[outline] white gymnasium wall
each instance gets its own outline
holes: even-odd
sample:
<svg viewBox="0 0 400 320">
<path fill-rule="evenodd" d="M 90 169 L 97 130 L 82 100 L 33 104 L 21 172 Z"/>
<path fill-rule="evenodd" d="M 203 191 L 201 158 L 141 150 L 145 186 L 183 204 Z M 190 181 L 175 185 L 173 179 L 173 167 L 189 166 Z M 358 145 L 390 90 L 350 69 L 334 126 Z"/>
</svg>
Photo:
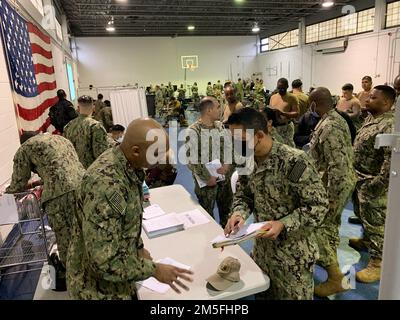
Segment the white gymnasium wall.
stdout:
<svg viewBox="0 0 400 320">
<path fill-rule="evenodd" d="M 57 85 L 57 89 L 64 89 L 67 95 L 67 96 L 69 100 L 69 93 L 70 95 L 67 73 L 67 68 L 66 68 L 64 52 L 56 45 L 52 42 L 52 48 L 53 62 L 54 66 Z"/>
<path fill-rule="evenodd" d="M 326 86 L 335 94 L 341 94 L 341 88 L 344 84 L 349 82 L 353 84 L 356 92 L 361 90 L 361 80 L 363 76 L 368 75 L 372 77 L 375 85 L 393 82 L 395 76 L 399 73 L 400 59 L 400 40 L 396 40 L 396 30 L 386 30 L 379 33 L 372 33 L 349 37 L 349 45 L 346 52 L 326 55 L 321 54 L 314 51 L 314 45 L 310 44 L 300 48 L 290 48 L 266 53 L 258 55 L 258 68 L 264 73 L 264 80 L 268 89 L 274 89 L 276 86 L 276 81 L 281 77 L 287 77 L 290 82 L 297 78 L 302 78 L 304 85 L 304 90 L 307 91 L 310 86 Z M 276 76 L 273 70 L 275 67 L 277 71 Z"/>
<path fill-rule="evenodd" d="M 8 73 L 6 60 L 4 54 L 2 42 L 0 38 L 0 116 L 0 153 L 1 157 L 0 166 L 0 190 L 4 190 L 6 182 L 7 184 L 11 177 L 13 165 L 13 157 L 20 145 L 16 117 Z M 0 245 L 11 230 L 12 226 L 0 226 Z"/>
<path fill-rule="evenodd" d="M 199 69 L 187 72 L 187 84 L 198 83 L 200 92 L 204 94 L 208 81 L 215 82 L 220 79 L 222 83 L 227 79 L 241 77 L 250 77 L 252 73 L 257 71 L 256 54 L 257 56 L 256 37 L 184 37 L 172 38 L 158 37 L 136 38 L 76 38 L 78 66 L 79 72 L 79 85 L 83 88 L 92 85 L 96 87 L 109 86 L 118 86 L 137 83 L 141 86 L 146 86 L 150 84 L 166 84 L 170 81 L 178 86 L 184 83 L 184 71 L 181 67 L 181 56 L 194 55 L 199 55 Z"/>
<path fill-rule="evenodd" d="M 13 157 L 16 151 L 20 147 L 17 122 L 10 84 L 7 68 L 7 63 L 4 55 L 2 42 L 0 40 L 0 119 L 0 153 L 1 157 L 0 166 L 0 185 L 4 184 L 11 178 L 13 161 Z"/>
</svg>

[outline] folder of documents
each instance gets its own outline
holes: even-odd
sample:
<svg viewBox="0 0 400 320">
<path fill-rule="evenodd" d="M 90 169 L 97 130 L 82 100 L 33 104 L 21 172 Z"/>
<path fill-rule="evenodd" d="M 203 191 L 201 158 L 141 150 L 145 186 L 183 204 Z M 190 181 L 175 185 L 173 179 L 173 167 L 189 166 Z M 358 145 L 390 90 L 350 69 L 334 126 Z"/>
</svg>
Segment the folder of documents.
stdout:
<svg viewBox="0 0 400 320">
<path fill-rule="evenodd" d="M 218 248 L 235 245 L 239 244 L 245 241 L 253 239 L 259 235 L 260 235 L 266 232 L 260 229 L 267 223 L 266 222 L 254 223 L 243 227 L 234 235 L 229 235 L 228 237 L 224 236 L 219 236 L 215 238 L 215 239 L 211 241 L 213 248 Z"/>
<path fill-rule="evenodd" d="M 144 208 L 143 217 L 143 219 L 147 220 L 166 215 L 166 213 L 159 205 L 155 204 L 151 205 L 151 206 Z"/>
<path fill-rule="evenodd" d="M 143 221 L 143 228 L 149 238 L 153 238 L 172 233 L 184 230 L 184 222 L 175 214 L 168 214 L 163 216 Z"/>
<path fill-rule="evenodd" d="M 217 173 L 217 170 L 222 167 L 222 165 L 219 159 L 217 159 L 213 161 L 206 164 L 205 165 L 207 169 L 212 177 L 217 177 L 217 180 L 218 182 L 223 181 L 225 180 L 225 176 Z M 207 181 L 202 180 L 198 175 L 194 174 L 195 177 L 198 183 L 200 188 L 203 188 L 207 186 Z"/>
</svg>

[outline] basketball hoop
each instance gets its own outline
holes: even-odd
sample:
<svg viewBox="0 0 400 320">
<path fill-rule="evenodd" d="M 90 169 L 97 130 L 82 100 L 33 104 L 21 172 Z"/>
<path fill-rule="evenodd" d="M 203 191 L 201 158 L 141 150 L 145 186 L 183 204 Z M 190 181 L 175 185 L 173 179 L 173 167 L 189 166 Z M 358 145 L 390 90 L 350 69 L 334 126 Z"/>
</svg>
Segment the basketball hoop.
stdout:
<svg viewBox="0 0 400 320">
<path fill-rule="evenodd" d="M 191 70 L 189 71 L 194 71 L 195 69 L 194 65 L 192 64 L 187 64 L 187 69 Z"/>
<path fill-rule="evenodd" d="M 198 60 L 198 56 L 183 56 L 181 57 L 182 63 L 182 69 L 193 71 L 199 67 Z"/>
</svg>

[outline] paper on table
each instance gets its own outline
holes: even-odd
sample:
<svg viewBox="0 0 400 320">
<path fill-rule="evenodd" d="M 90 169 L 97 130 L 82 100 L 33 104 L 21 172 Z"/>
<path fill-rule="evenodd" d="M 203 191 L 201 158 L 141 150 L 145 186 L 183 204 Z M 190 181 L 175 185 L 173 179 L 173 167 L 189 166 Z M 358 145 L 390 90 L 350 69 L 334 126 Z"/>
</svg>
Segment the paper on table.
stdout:
<svg viewBox="0 0 400 320">
<path fill-rule="evenodd" d="M 4 194 L 0 196 L 0 225 L 18 223 L 19 219 L 19 217 L 17 207 L 14 196 L 11 194 Z"/>
<path fill-rule="evenodd" d="M 182 228 L 182 223 L 178 218 L 176 214 L 169 214 L 160 217 L 151 219 L 144 221 L 143 222 L 143 227 L 147 233 L 149 233 L 167 229 L 181 226 Z"/>
<path fill-rule="evenodd" d="M 206 164 L 205 165 L 209 173 L 212 177 L 217 177 L 217 181 L 223 181 L 225 180 L 225 176 L 217 173 L 217 170 L 222 167 L 222 165 L 219 159 L 217 159 L 213 161 Z M 198 183 L 200 188 L 203 188 L 207 186 L 207 181 L 202 180 L 198 175 L 194 174 L 195 177 Z"/>
<path fill-rule="evenodd" d="M 184 223 L 184 227 L 185 229 L 189 229 L 197 226 L 209 223 L 210 221 L 198 208 L 194 210 L 183 212 L 178 214 L 178 218 Z"/>
<path fill-rule="evenodd" d="M 149 278 L 143 281 L 138 282 L 136 283 L 140 285 L 158 293 L 165 294 L 170 288 L 170 286 L 166 284 L 159 282 L 156 278 L 152 277 Z M 158 263 L 165 264 L 188 270 L 190 270 L 191 267 L 181 263 L 171 258 L 167 257 L 168 258 L 161 259 L 156 262 Z"/>
<path fill-rule="evenodd" d="M 155 204 L 151 205 L 151 206 L 144 208 L 143 219 L 147 219 L 146 220 L 155 218 L 166 214 L 166 212 L 162 210 L 162 209 L 159 205 Z"/>
</svg>

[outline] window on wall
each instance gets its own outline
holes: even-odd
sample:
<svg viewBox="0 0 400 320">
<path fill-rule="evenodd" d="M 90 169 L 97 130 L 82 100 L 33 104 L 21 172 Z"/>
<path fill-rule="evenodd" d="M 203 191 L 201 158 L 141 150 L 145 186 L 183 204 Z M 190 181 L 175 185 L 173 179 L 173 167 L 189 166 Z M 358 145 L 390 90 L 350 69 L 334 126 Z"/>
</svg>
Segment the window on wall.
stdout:
<svg viewBox="0 0 400 320">
<path fill-rule="evenodd" d="M 375 8 L 373 8 L 368 10 L 362 11 L 358 13 L 358 17 L 357 32 L 360 33 L 374 30 L 375 18 Z"/>
<path fill-rule="evenodd" d="M 306 27 L 306 43 L 311 43 L 355 34 L 373 31 L 374 30 L 375 16 L 375 8 L 368 9 L 358 12 L 337 18 L 312 25 Z"/>
<path fill-rule="evenodd" d="M 261 46 L 260 48 L 261 52 L 265 52 L 269 50 L 269 40 L 268 38 L 264 38 L 262 39 L 261 40 Z"/>
<path fill-rule="evenodd" d="M 43 1 L 41 0 L 31 0 L 31 2 L 34 6 L 40 13 L 43 17 L 44 15 Z"/>
<path fill-rule="evenodd" d="M 71 101 L 74 101 L 76 98 L 76 94 L 74 78 L 73 69 L 71 64 L 69 63 L 67 63 L 67 74 L 69 86 L 70 96 Z"/>
<path fill-rule="evenodd" d="M 62 28 L 60 23 L 59 23 L 58 19 L 55 19 L 56 32 L 57 36 L 59 39 L 60 40 L 62 41 L 63 39 Z"/>
<path fill-rule="evenodd" d="M 299 29 L 289 31 L 285 32 L 265 38 L 262 38 L 261 41 L 260 51 L 263 52 L 276 50 L 286 48 L 297 46 L 299 45 Z"/>
<path fill-rule="evenodd" d="M 350 14 L 343 17 L 337 19 L 337 32 L 336 37 L 340 37 L 358 33 L 357 32 L 357 19 L 358 13 L 353 13 L 355 14 Z"/>
<path fill-rule="evenodd" d="M 390 3 L 387 5 L 386 22 L 386 26 L 387 28 L 391 27 L 398 26 L 400 25 L 400 1 L 395 1 L 397 2 Z"/>
</svg>

